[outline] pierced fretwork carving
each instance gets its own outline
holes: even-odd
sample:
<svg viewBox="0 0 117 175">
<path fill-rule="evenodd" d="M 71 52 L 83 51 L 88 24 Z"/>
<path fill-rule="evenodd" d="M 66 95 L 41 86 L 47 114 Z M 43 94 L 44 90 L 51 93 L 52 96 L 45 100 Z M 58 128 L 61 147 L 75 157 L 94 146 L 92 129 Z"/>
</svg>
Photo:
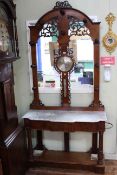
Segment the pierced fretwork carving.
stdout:
<svg viewBox="0 0 117 175">
<path fill-rule="evenodd" d="M 72 7 L 69 3 L 68 1 L 60 2 L 62 1 L 57 1 L 55 6 L 54 9 L 59 8 L 72 8 Z"/>
<path fill-rule="evenodd" d="M 59 33 L 57 28 L 58 22 L 57 23 L 57 18 L 58 17 L 54 18 L 50 21 L 48 23 L 44 24 L 42 29 L 39 34 L 39 37 L 43 37 L 41 36 L 46 37 L 54 37 L 52 36 L 58 37 Z"/>
<path fill-rule="evenodd" d="M 81 36 L 89 35 L 90 33 L 89 29 L 86 27 L 85 26 L 84 22 L 77 18 L 72 17 L 74 16 L 70 16 L 68 17 L 69 21 L 69 34 L 70 36 L 74 35 Z"/>
</svg>

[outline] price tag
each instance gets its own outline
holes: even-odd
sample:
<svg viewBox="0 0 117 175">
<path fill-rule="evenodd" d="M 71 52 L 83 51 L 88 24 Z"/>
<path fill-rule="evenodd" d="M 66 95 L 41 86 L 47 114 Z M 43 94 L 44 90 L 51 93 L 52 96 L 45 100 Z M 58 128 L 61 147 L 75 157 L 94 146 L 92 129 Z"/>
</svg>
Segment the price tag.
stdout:
<svg viewBox="0 0 117 175">
<path fill-rule="evenodd" d="M 115 63 L 115 56 L 109 56 L 107 57 L 101 57 L 100 62 L 101 65 L 105 65 L 109 64 L 114 65 Z"/>
</svg>

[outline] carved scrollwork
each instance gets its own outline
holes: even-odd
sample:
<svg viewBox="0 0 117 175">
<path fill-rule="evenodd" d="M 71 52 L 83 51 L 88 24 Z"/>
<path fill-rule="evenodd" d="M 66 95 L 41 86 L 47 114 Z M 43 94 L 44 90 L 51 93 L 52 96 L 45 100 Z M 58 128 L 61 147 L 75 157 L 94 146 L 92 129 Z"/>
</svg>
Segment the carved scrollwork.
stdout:
<svg viewBox="0 0 117 175">
<path fill-rule="evenodd" d="M 57 23 L 58 25 L 57 18 L 55 18 L 53 19 L 47 23 L 43 25 L 43 27 L 39 34 L 39 37 L 43 37 L 41 36 L 46 37 L 54 37 L 52 36 L 58 37 L 59 33 L 58 32 Z"/>
<path fill-rule="evenodd" d="M 68 97 L 68 103 L 70 106 L 71 100 L 70 87 L 70 73 L 68 72 L 67 76 L 68 74 L 68 81 L 67 83 L 65 78 L 64 80 L 63 77 L 62 73 L 60 73 L 60 80 L 61 94 L 61 98 L 62 100 L 64 96 L 65 98 Z M 68 84 L 68 90 L 66 90 L 67 86 Z M 63 101 L 61 101 L 62 106 L 63 105 Z"/>
<path fill-rule="evenodd" d="M 61 8 L 72 8 L 72 7 L 69 3 L 68 1 L 60 2 L 62 1 L 57 1 L 55 6 L 54 9 Z"/>
<path fill-rule="evenodd" d="M 69 98 L 69 104 L 71 104 L 71 95 L 70 90 L 71 92 L 70 79 L 70 72 L 68 72 L 68 86 L 69 96 L 68 94 Z"/>
<path fill-rule="evenodd" d="M 86 27 L 85 26 L 84 22 L 78 19 L 79 18 L 74 18 L 73 16 L 69 16 L 68 20 L 69 18 L 69 34 L 70 36 L 74 35 L 81 36 L 89 35 L 90 33 L 89 29 Z"/>
</svg>

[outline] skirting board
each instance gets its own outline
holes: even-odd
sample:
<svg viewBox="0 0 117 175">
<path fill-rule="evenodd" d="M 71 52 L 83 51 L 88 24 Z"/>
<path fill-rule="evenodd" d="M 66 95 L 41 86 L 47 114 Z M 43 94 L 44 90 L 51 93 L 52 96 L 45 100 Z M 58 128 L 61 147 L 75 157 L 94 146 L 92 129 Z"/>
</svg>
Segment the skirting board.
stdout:
<svg viewBox="0 0 117 175">
<path fill-rule="evenodd" d="M 106 160 L 117 160 L 117 154 L 115 153 L 116 154 L 112 153 L 108 154 L 110 153 L 105 153 L 104 156 Z"/>
</svg>

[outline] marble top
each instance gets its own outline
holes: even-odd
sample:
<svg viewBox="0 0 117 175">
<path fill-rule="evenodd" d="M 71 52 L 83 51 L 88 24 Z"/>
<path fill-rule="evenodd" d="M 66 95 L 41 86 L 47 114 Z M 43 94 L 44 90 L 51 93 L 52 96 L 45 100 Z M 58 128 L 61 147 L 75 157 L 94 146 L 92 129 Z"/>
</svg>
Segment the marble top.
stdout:
<svg viewBox="0 0 117 175">
<path fill-rule="evenodd" d="M 92 122 L 107 121 L 106 112 L 104 111 L 70 111 L 54 110 L 30 110 L 21 118 L 32 120 L 42 121 L 59 122 Z"/>
</svg>

